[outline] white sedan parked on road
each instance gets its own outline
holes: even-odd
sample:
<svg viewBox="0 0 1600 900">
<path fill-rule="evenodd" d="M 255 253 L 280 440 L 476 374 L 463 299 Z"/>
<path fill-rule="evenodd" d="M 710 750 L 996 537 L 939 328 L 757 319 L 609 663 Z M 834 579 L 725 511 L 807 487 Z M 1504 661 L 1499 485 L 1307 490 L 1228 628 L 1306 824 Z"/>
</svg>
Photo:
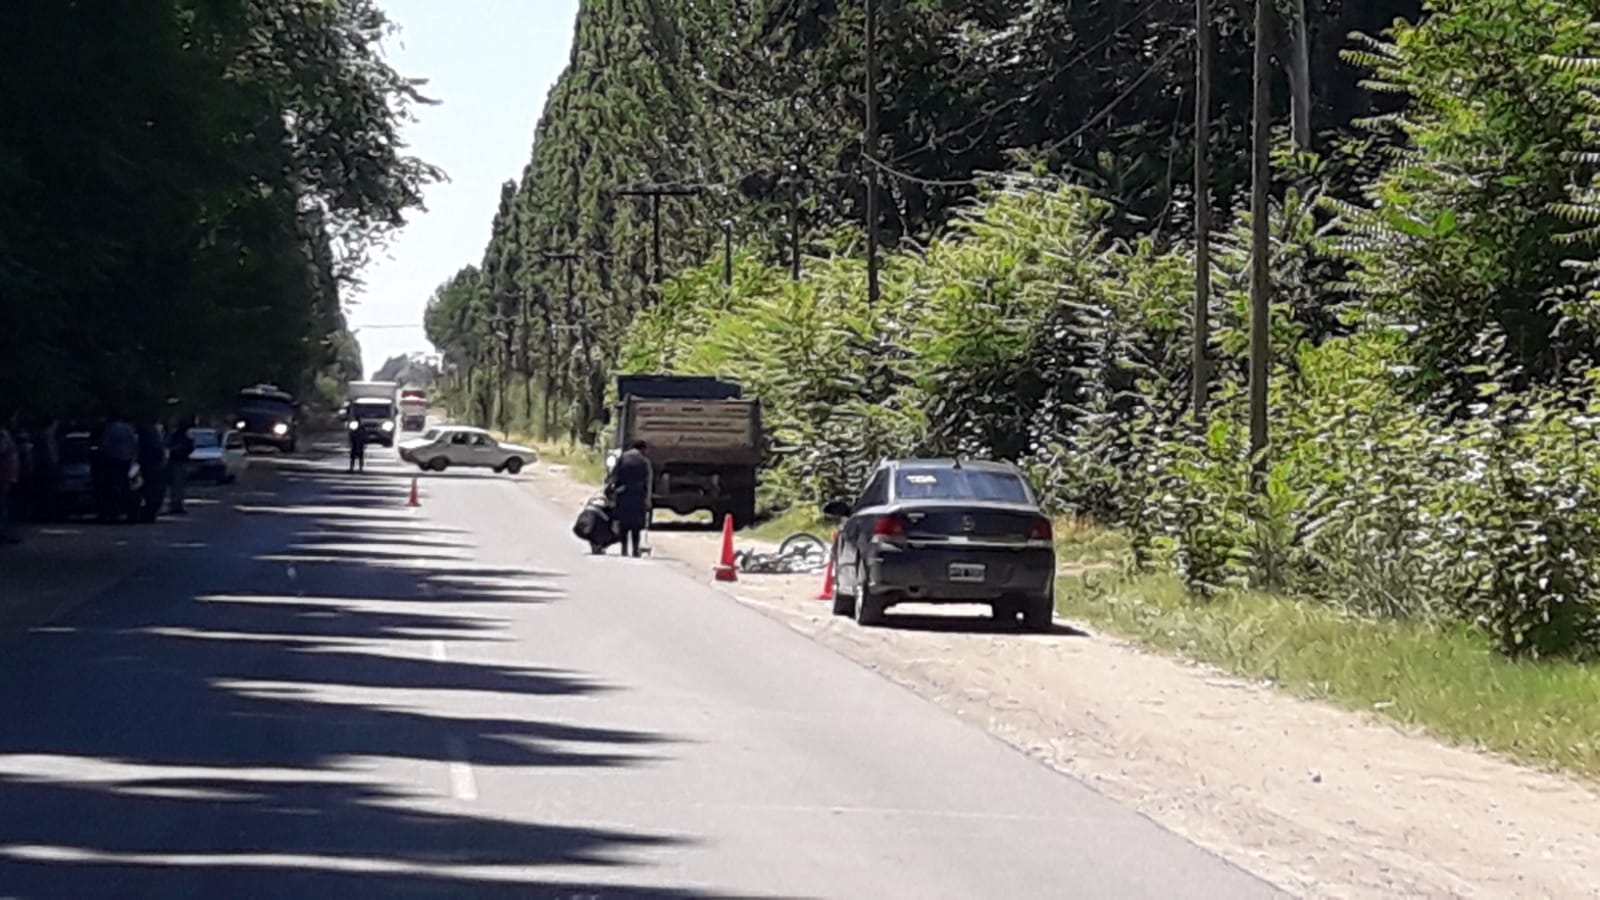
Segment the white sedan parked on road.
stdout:
<svg viewBox="0 0 1600 900">
<path fill-rule="evenodd" d="M 537 461 L 537 455 L 532 449 L 513 444 L 499 442 L 484 429 L 464 426 L 441 426 L 428 429 L 421 437 L 402 443 L 399 448 L 399 456 L 405 461 L 429 471 L 443 471 L 451 466 L 490 468 L 496 472 L 518 473 L 523 467 Z"/>
<path fill-rule="evenodd" d="M 216 481 L 220 483 L 231 483 L 247 470 L 249 463 L 248 455 L 243 435 L 237 431 L 222 432 L 209 428 L 193 428 L 188 432 L 193 446 L 189 461 L 190 477 Z"/>
</svg>

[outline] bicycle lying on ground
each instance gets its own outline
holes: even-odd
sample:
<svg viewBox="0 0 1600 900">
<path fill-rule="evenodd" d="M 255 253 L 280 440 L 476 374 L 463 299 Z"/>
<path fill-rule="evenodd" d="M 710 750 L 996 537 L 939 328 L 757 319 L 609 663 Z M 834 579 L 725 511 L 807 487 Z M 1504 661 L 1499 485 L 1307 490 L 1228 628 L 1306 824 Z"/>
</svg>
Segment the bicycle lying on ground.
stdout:
<svg viewBox="0 0 1600 900">
<path fill-rule="evenodd" d="M 735 553 L 735 563 L 739 572 L 755 574 L 800 574 L 819 573 L 825 568 L 831 555 L 831 546 L 822 539 L 810 533 L 800 532 L 783 539 L 775 553 L 763 553 L 751 550 L 740 550 Z"/>
</svg>

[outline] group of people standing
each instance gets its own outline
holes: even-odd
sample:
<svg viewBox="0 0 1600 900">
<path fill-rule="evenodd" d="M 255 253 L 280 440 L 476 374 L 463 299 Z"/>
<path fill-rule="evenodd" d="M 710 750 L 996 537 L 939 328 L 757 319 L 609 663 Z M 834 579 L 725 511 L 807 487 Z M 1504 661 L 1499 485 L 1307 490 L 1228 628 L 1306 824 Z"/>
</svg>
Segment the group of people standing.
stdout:
<svg viewBox="0 0 1600 900">
<path fill-rule="evenodd" d="M 102 521 L 154 522 L 170 499 L 168 514 L 184 515 L 188 463 L 195 446 L 188 432 L 195 423 L 192 417 L 181 419 L 168 431 L 151 418 L 135 423 L 119 414 L 112 414 L 101 429 L 91 464 L 96 517 Z M 136 490 L 132 474 L 134 462 L 139 466 L 139 482 Z"/>
<path fill-rule="evenodd" d="M 149 418 L 137 423 L 115 412 L 90 429 L 90 486 L 94 514 L 101 521 L 154 522 L 170 494 L 170 514 L 184 514 L 186 471 L 194 446 L 188 432 L 194 419 L 180 420 L 168 431 Z M 66 429 L 60 421 L 24 421 L 18 414 L 0 418 L 0 543 L 13 544 L 20 540 L 16 526 L 31 520 L 54 517 L 63 501 L 60 479 L 64 464 L 61 448 Z M 138 463 L 139 481 L 136 489 L 132 467 Z"/>
</svg>

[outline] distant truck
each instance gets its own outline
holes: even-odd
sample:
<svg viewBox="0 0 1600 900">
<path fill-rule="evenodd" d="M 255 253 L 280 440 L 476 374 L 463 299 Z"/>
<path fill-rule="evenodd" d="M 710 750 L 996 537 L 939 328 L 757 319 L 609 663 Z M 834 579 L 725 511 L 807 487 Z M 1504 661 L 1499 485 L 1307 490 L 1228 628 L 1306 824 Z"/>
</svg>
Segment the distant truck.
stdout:
<svg viewBox="0 0 1600 900">
<path fill-rule="evenodd" d="M 396 426 L 396 404 L 398 385 L 391 381 L 355 381 L 348 384 L 345 417 L 348 426 L 353 430 L 358 428 L 365 432 L 368 441 L 390 447 L 394 446 Z"/>
<path fill-rule="evenodd" d="M 427 427 L 427 402 L 426 393 L 422 388 L 402 387 L 399 395 L 400 417 L 400 429 L 405 432 L 421 432 Z"/>
<path fill-rule="evenodd" d="M 618 377 L 614 445 L 606 460 L 608 470 L 622 450 L 638 439 L 646 442 L 655 477 L 652 508 L 667 508 L 682 515 L 707 509 L 718 523 L 729 513 L 740 528 L 755 520 L 757 472 L 764 449 L 759 400 L 743 398 L 741 385 L 707 376 L 628 375 Z"/>
<path fill-rule="evenodd" d="M 291 395 L 270 384 L 260 384 L 240 391 L 236 402 L 234 429 L 242 434 L 246 447 L 271 446 L 284 453 L 293 453 L 297 448 L 298 416 L 299 406 Z"/>
</svg>

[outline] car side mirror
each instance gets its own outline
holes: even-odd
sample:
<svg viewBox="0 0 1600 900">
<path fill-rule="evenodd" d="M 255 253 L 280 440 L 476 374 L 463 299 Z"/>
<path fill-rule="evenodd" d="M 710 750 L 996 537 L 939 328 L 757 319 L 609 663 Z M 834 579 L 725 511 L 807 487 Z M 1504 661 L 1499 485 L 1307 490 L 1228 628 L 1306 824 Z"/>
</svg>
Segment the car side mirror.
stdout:
<svg viewBox="0 0 1600 900">
<path fill-rule="evenodd" d="M 823 515 L 834 518 L 845 519 L 851 515 L 851 508 L 849 504 L 843 501 L 834 500 L 823 505 L 822 510 Z"/>
</svg>

